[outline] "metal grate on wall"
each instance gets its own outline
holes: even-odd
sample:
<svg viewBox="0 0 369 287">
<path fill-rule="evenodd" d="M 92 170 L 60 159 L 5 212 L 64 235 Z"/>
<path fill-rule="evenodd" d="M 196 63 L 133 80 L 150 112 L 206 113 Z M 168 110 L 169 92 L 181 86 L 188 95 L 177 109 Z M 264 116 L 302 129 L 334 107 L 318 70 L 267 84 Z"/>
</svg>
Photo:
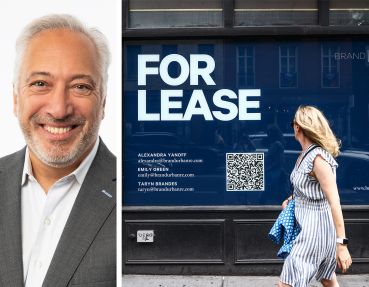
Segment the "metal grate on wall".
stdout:
<svg viewBox="0 0 369 287">
<path fill-rule="evenodd" d="M 330 25 L 339 26 L 358 26 L 369 25 L 369 0 L 349 0 L 351 1 L 343 0 L 330 0 Z"/>
<path fill-rule="evenodd" d="M 288 25 L 318 25 L 318 2 L 315 0 L 262 0 L 264 1 L 256 0 L 251 1 L 239 0 L 235 0 L 234 18 L 235 26 L 259 26 Z"/>
<path fill-rule="evenodd" d="M 192 27 L 219 27 L 223 25 L 223 17 L 222 0 L 184 0 L 180 1 L 166 0 L 129 0 L 129 28 L 169 28 Z"/>
</svg>

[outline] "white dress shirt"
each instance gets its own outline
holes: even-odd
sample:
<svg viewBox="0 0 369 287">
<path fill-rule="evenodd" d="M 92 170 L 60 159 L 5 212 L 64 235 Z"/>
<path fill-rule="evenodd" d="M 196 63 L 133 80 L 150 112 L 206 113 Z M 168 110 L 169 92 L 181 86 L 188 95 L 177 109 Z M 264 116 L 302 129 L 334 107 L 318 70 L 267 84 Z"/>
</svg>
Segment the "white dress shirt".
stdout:
<svg viewBox="0 0 369 287">
<path fill-rule="evenodd" d="M 96 154 L 99 143 L 98 138 L 92 150 L 75 171 L 68 175 L 60 179 L 51 186 L 46 194 L 33 175 L 31 163 L 29 157 L 29 151 L 27 147 L 22 178 L 21 199 L 22 229 L 23 267 L 25 287 L 41 287 L 62 233 L 81 186 Z"/>
</svg>

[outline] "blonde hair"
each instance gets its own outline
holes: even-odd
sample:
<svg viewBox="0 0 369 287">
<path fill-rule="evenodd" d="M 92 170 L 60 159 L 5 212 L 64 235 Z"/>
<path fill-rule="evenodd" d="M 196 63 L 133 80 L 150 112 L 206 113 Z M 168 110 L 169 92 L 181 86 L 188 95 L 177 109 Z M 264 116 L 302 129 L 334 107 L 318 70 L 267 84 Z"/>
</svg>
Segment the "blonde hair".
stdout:
<svg viewBox="0 0 369 287">
<path fill-rule="evenodd" d="M 300 106 L 296 112 L 294 121 L 295 121 L 297 125 L 301 127 L 304 134 L 309 139 L 314 143 L 318 145 L 330 153 L 333 157 L 337 157 L 340 152 L 340 141 L 336 137 L 331 129 L 327 120 L 321 111 L 315 107 L 311 106 Z"/>
</svg>

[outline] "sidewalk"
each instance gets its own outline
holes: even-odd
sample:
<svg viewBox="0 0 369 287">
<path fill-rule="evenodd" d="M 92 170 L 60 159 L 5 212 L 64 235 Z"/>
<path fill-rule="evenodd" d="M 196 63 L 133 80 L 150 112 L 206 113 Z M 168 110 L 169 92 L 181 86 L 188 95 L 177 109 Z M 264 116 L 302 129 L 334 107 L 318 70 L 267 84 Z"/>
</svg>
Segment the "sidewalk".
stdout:
<svg viewBox="0 0 369 287">
<path fill-rule="evenodd" d="M 169 275 L 165 276 L 147 275 L 123 275 L 123 287 L 249 287 L 272 287 L 277 286 L 278 281 L 278 277 L 260 276 L 228 276 L 224 277 L 220 276 L 173 276 Z M 340 287 L 369 287 L 369 274 L 363 275 L 338 275 L 338 280 L 340 284 Z M 308 287 L 319 287 L 323 285 L 316 282 L 312 282 Z"/>
</svg>

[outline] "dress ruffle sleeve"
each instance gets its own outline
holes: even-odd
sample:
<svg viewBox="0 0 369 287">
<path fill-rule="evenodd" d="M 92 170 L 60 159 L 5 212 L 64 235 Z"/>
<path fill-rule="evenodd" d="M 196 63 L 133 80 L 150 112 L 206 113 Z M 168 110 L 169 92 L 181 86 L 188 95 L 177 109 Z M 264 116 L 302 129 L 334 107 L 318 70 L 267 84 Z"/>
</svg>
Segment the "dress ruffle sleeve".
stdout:
<svg viewBox="0 0 369 287">
<path fill-rule="evenodd" d="M 302 169 L 305 173 L 311 173 L 313 170 L 314 161 L 316 157 L 316 156 L 320 155 L 325 161 L 329 163 L 332 168 L 332 169 L 336 169 L 338 166 L 338 164 L 331 154 L 322 148 L 318 147 L 313 150 L 308 154 L 306 159 L 305 159 L 303 164 Z"/>
</svg>

